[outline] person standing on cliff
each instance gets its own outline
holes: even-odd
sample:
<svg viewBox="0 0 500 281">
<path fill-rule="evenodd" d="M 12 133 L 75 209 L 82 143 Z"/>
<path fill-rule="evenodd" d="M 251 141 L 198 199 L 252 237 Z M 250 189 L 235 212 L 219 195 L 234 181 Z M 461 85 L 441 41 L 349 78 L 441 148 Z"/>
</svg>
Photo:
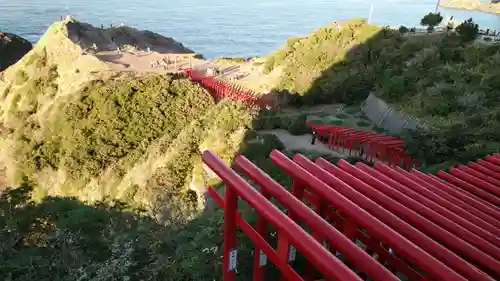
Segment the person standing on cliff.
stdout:
<svg viewBox="0 0 500 281">
<path fill-rule="evenodd" d="M 313 131 L 312 136 L 312 138 L 311 145 L 315 145 L 315 140 L 316 142 L 317 135 L 315 131 Z"/>
</svg>

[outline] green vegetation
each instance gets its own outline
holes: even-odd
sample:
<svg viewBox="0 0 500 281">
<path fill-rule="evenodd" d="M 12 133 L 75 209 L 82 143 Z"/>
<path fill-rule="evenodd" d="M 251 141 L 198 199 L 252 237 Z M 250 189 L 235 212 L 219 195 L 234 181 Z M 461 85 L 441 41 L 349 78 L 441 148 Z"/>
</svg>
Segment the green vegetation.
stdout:
<svg viewBox="0 0 500 281">
<path fill-rule="evenodd" d="M 390 30 L 367 24 L 361 20 L 353 20 L 339 23 L 340 27 L 337 31 L 337 26 L 333 25 L 318 29 L 309 36 L 305 38 L 289 40 L 286 45 L 268 58 L 266 66 L 271 69 L 280 66 L 284 71 L 279 85 L 279 89 L 291 92 L 302 97 L 298 103 L 310 105 L 314 104 L 342 102 L 352 104 L 363 100 L 374 87 L 380 87 L 373 82 L 373 76 L 383 73 L 387 64 L 398 59 L 405 59 L 396 57 L 397 51 L 406 40 L 401 38 L 400 34 Z M 414 54 L 409 46 L 405 56 L 410 57 Z M 383 57 L 384 63 L 377 63 Z"/>
<path fill-rule="evenodd" d="M 499 122 L 498 115 L 500 88 L 496 78 L 500 75 L 496 67 L 500 62 L 500 46 L 472 43 L 466 36 L 454 33 L 431 34 L 427 36 L 401 36 L 400 32 L 369 25 L 362 21 L 349 21 L 340 24 L 339 31 L 335 25 L 319 29 L 307 37 L 290 42 L 270 57 L 268 63 L 274 67 L 280 67 L 285 71 L 280 84 L 281 88 L 299 96 L 299 103 L 304 104 L 342 103 L 359 104 L 371 92 L 408 114 L 426 120 L 429 124 L 429 128 L 421 132 L 411 134 L 408 147 L 412 155 L 418 159 L 426 166 L 431 167 L 446 162 L 461 163 L 473 160 L 500 149 Z M 467 21 L 460 30 L 476 29 L 473 21 Z M 432 25 L 440 21 L 438 16 L 434 15 Z"/>
<path fill-rule="evenodd" d="M 340 120 L 330 120 L 326 122 L 326 124 L 333 125 L 337 125 L 339 126 L 344 124 L 344 121 Z"/>
<path fill-rule="evenodd" d="M 260 135 L 253 130 L 281 128 L 296 134 L 306 134 L 307 114 L 263 110 L 256 119 L 257 111 L 235 102 L 223 101 L 215 104 L 206 91 L 185 79 L 167 76 L 136 76 L 121 74 L 101 79 L 97 77 L 63 88 L 61 82 L 67 73 L 49 57 L 51 53 L 41 47 L 21 61 L 25 64 L 14 73 L 3 76 L 0 94 L 3 104 L 1 133 L 6 173 L 21 182 L 32 183 L 0 194 L 0 276 L 0 280 L 89 280 L 181 280 L 191 281 L 221 279 L 222 214 L 219 210 L 209 216 L 202 216 L 196 206 L 196 193 L 217 180 L 203 173 L 200 152 L 209 148 L 229 164 L 237 154 L 242 154 L 289 189 L 290 177 L 270 161 L 268 155 L 274 148 L 292 155 L 274 135 Z M 500 46 L 469 43 L 475 27 L 472 21 L 460 29 L 459 35 L 450 34 L 402 37 L 402 32 L 369 25 L 358 19 L 319 29 L 309 37 L 289 39 L 282 49 L 268 57 L 263 69 L 268 73 L 279 67 L 283 72 L 279 88 L 298 95 L 298 103 L 307 105 L 342 102 L 353 105 L 335 117 L 318 119 L 314 123 L 347 125 L 349 116 L 359 112 L 359 103 L 371 92 L 410 114 L 427 120 L 430 128 L 405 134 L 410 153 L 430 171 L 457 163 L 473 160 L 500 149 L 500 89 L 499 78 Z M 239 237 L 240 276 L 250 277 L 252 243 L 247 238 Z M 312 159 L 322 156 L 333 163 L 339 159 L 309 151 L 297 151 Z M 256 222 L 252 208 L 242 207 L 242 215 L 251 223 Z M 365 120 L 351 122 L 378 132 L 384 130 Z M 46 197 L 47 193 L 79 197 Z M 435 20 L 425 21 L 433 28 Z"/>
<path fill-rule="evenodd" d="M 16 142 L 16 148 L 13 152 L 17 160 L 17 173 L 28 178 L 38 184 L 38 173 L 50 170 L 67 170 L 67 184 L 62 191 L 68 195 L 76 195 L 84 191 L 86 182 L 101 175 L 105 172 L 117 178 L 121 178 L 138 163 L 151 156 L 150 151 L 152 145 L 158 145 L 158 154 L 166 153 L 174 143 L 182 141 L 188 154 L 184 155 L 175 152 L 177 159 L 175 170 L 166 168 L 167 172 L 155 171 L 155 177 L 167 177 L 169 190 L 181 190 L 185 180 L 193 168 L 192 160 L 193 152 L 198 145 L 198 139 L 204 127 L 199 125 L 196 130 L 190 130 L 190 125 L 198 120 L 213 103 L 210 96 L 199 87 L 195 87 L 189 81 L 157 76 L 138 78 L 122 76 L 106 81 L 94 81 L 83 87 L 78 99 L 57 104 L 54 109 L 54 114 L 40 122 L 36 115 L 38 95 L 42 93 L 46 94 L 52 86 L 50 76 L 42 76 L 45 78 L 32 80 L 26 84 L 23 100 L 28 92 L 31 100 L 25 106 L 15 105 L 11 106 L 11 113 L 23 120 L 20 125 L 9 127 L 10 132 L 6 137 Z M 188 140 L 180 140 L 183 132 L 190 135 Z M 124 198 L 130 204 L 132 198 Z M 121 191 L 115 190 L 115 194 Z"/>
<path fill-rule="evenodd" d="M 371 122 L 369 122 L 361 120 L 362 121 L 358 121 L 357 124 L 356 122 L 357 126 L 362 127 L 368 127 L 372 125 Z"/>
<path fill-rule="evenodd" d="M 112 204 L 100 202 L 89 205 L 72 198 L 47 197 L 37 203 L 31 201 L 31 188 L 27 185 L 5 192 L 0 197 L 0 239 L 2 243 L 0 250 L 0 279 L 12 281 L 37 280 L 43 281 L 56 280 L 66 281 L 127 280 L 134 281 L 145 280 L 152 281 L 156 280 L 189 281 L 220 279 L 222 273 L 220 256 L 222 212 L 218 211 L 208 217 L 199 218 L 184 224 L 177 223 L 164 226 L 137 211 L 132 212 L 126 203 L 116 201 Z"/>
<path fill-rule="evenodd" d="M 245 58 L 237 57 L 220 57 L 222 58 L 217 58 L 215 61 L 218 63 L 226 63 L 231 64 L 235 63 L 238 64 L 245 63 L 247 60 Z"/>
<path fill-rule="evenodd" d="M 478 24 L 474 23 L 473 19 L 471 18 L 466 21 L 465 21 L 458 26 L 457 25 L 456 31 L 461 37 L 463 41 L 467 41 L 466 42 L 475 40 L 477 37 L 479 32 L 479 28 Z"/>
<path fill-rule="evenodd" d="M 375 124 L 372 128 L 372 130 L 378 133 L 384 133 L 385 131 L 384 129 L 376 125 Z"/>
<path fill-rule="evenodd" d="M 428 31 L 433 31 L 435 26 L 439 25 L 442 22 L 443 18 L 441 14 L 439 13 L 429 13 L 423 17 L 420 24 L 423 26 L 427 26 L 428 27 Z"/>
<path fill-rule="evenodd" d="M 407 27 L 403 26 L 402 25 L 399 29 L 399 31 L 402 35 L 408 33 L 409 31 L 409 29 Z"/>
<path fill-rule="evenodd" d="M 283 129 L 289 132 L 294 135 L 302 135 L 308 132 L 308 129 L 306 125 L 307 118 L 307 114 L 295 114 L 289 115 L 280 113 L 279 111 L 271 110 L 263 110 L 259 116 L 253 122 L 253 130 L 262 130 Z"/>
<path fill-rule="evenodd" d="M 160 77 L 149 77 L 137 79 L 128 79 L 109 81 L 98 81 L 86 86 L 82 93 L 79 101 L 66 104 L 59 110 L 60 114 L 43 130 L 44 141 L 33 141 L 29 136 L 25 136 L 25 141 L 34 145 L 31 155 L 25 155 L 29 159 L 34 159 L 37 168 L 42 169 L 48 166 L 56 167 L 62 165 L 70 169 L 75 179 L 86 179 L 92 176 L 96 176 L 103 170 L 111 165 L 116 164 L 116 169 L 122 174 L 144 154 L 151 143 L 159 138 L 173 139 L 184 128 L 198 116 L 213 104 L 209 96 L 200 89 L 194 88 L 186 81 L 176 80 Z"/>
<path fill-rule="evenodd" d="M 187 202 L 196 202 L 196 197 L 189 188 L 202 192 L 203 182 L 200 154 L 203 149 L 211 149 L 229 162 L 238 150 L 247 128 L 251 126 L 254 111 L 234 102 L 225 101 L 215 104 L 209 94 L 202 88 L 185 79 L 153 75 L 140 77 L 127 74 L 117 74 L 105 80 L 96 79 L 84 83 L 70 93 L 58 83 L 62 82 L 58 65 L 52 63 L 44 49 L 37 49 L 22 61 L 23 68 L 8 74 L 13 85 L 0 89 L 0 94 L 5 101 L 2 137 L 5 142 L 12 144 L 10 149 L 6 150 L 6 162 L 11 184 L 18 184 L 21 178 L 26 177 L 34 183 L 34 195 L 37 199 L 45 194 L 75 196 L 84 200 L 119 199 L 135 207 L 143 208 L 152 214 L 164 214 L 166 208 L 188 207 Z M 189 217 L 190 210 L 168 210 L 168 216 L 177 214 Z"/>
<path fill-rule="evenodd" d="M 164 224 L 160 224 L 140 210 L 136 209 L 124 202 L 118 201 L 85 204 L 75 198 L 45 197 L 37 202 L 31 200 L 31 186 L 24 184 L 19 188 L 11 190 L 0 195 L 0 237 L 4 245 L 0 249 L 0 279 L 14 281 L 29 280 L 80 280 L 84 281 L 107 280 L 152 280 L 195 281 L 221 279 L 222 267 L 222 236 L 223 212 L 219 209 L 207 216 L 200 216 L 189 221 L 169 220 Z M 275 149 L 283 150 L 283 144 L 273 135 L 261 135 L 251 139 L 242 146 L 240 152 L 276 179 L 289 188 L 291 184 L 290 178 L 279 168 L 270 161 L 268 154 Z M 252 254 L 253 244 L 240 233 L 238 238 L 239 274 L 246 277 L 251 276 Z M 250 208 L 242 206 L 242 216 L 251 223 L 255 223 L 255 212 Z"/>
</svg>

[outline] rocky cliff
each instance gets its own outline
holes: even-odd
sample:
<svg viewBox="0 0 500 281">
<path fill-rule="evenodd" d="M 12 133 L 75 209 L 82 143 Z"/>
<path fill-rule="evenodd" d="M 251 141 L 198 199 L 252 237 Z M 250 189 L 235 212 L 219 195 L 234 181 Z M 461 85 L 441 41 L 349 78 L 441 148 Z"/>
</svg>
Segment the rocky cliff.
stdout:
<svg viewBox="0 0 500 281">
<path fill-rule="evenodd" d="M 500 4 L 494 1 L 488 2 L 477 0 L 444 0 L 439 3 L 443 7 L 459 9 L 471 10 L 489 13 L 493 13 L 500 14 Z"/>
<path fill-rule="evenodd" d="M 0 32 L 0 72 L 16 62 L 32 49 L 32 44 L 23 38 L 11 33 Z"/>
</svg>

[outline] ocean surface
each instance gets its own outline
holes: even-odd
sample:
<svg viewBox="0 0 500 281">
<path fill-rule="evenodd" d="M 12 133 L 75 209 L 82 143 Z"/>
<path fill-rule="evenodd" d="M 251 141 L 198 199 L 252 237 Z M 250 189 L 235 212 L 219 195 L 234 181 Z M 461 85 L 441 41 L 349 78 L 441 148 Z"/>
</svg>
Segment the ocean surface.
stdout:
<svg viewBox="0 0 500 281">
<path fill-rule="evenodd" d="M 150 30 L 175 39 L 192 49 L 210 58 L 221 56 L 250 56 L 267 54 L 280 46 L 290 37 L 304 35 L 317 28 L 336 20 L 354 18 L 368 18 L 370 13 L 370 5 L 373 4 L 372 23 L 393 26 L 418 26 L 422 16 L 435 10 L 437 0 L 263 0 L 125 0 L 0 0 L 0 30 L 15 33 L 33 42 L 37 41 L 51 23 L 68 14 L 81 21 L 85 21 L 97 26 L 123 23 L 131 27 Z M 500 15 L 441 8 L 439 10 L 446 18 L 453 15 L 455 19 L 465 20 L 471 17 L 483 28 L 500 30 Z"/>
</svg>

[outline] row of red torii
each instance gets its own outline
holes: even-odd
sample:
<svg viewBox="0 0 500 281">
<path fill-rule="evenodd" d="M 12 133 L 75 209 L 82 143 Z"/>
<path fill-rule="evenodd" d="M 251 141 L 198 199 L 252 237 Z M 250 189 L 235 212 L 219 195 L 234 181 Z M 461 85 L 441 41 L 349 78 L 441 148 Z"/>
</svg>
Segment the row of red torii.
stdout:
<svg viewBox="0 0 500 281">
<path fill-rule="evenodd" d="M 275 149 L 270 156 L 271 161 L 292 178 L 291 188 L 282 186 L 243 156 L 238 156 L 231 167 L 209 151 L 203 153 L 204 164 L 221 179 L 225 187 L 224 200 L 212 186 L 208 190 L 210 195 L 224 211 L 224 230 L 223 281 L 236 281 L 239 256 L 237 240 L 238 227 L 256 245 L 253 252 L 254 262 L 252 279 L 256 281 L 273 280 L 265 276 L 269 261 L 281 274 L 280 280 L 301 281 L 327 280 L 338 281 L 364 280 L 383 281 L 407 280 L 412 281 L 485 281 L 500 280 L 500 154 L 493 154 L 475 162 L 453 168 L 449 172 L 441 171 L 436 175 L 426 174 L 414 169 L 410 171 L 378 162 L 372 168 L 362 162 L 352 165 L 341 159 L 336 166 L 320 157 L 314 162 L 298 153 L 291 159 Z M 253 208 L 257 215 L 256 225 L 252 226 L 238 213 L 238 205 L 244 202 Z M 307 260 L 304 270 L 298 270 L 296 264 L 298 252 Z M 272 237 L 271 226 L 277 238 L 277 244 Z"/>
<path fill-rule="evenodd" d="M 328 147 L 334 150 L 344 150 L 348 149 L 350 157 L 354 151 L 363 156 L 365 160 L 369 162 L 380 161 L 407 169 L 414 167 L 418 167 L 418 163 L 412 160 L 411 156 L 406 155 L 405 145 L 403 141 L 394 137 L 356 129 L 332 125 L 326 125 L 307 123 L 308 127 L 317 134 L 319 138 L 327 143 Z M 254 105 L 262 107 L 272 107 L 273 105 L 268 101 L 262 98 L 262 95 L 238 85 L 209 76 L 191 69 L 186 69 L 185 73 L 188 78 L 200 84 L 209 91 L 215 100 L 218 101 L 226 98 L 243 102 L 250 105 Z"/>
<path fill-rule="evenodd" d="M 400 279 L 414 281 L 463 281 L 467 280 L 482 281 L 500 280 L 500 154 L 494 154 L 470 163 L 451 168 L 449 172 L 440 171 L 435 175 L 422 173 L 411 166 L 411 158 L 405 158 L 402 141 L 391 137 L 330 125 L 307 124 L 334 149 L 361 150 L 369 160 L 378 159 L 373 168 L 361 163 L 352 165 L 342 159 L 336 166 L 320 157 L 314 162 L 299 154 L 291 159 L 278 151 L 273 151 L 269 158 L 292 178 L 292 186 L 288 189 L 278 183 L 243 156 L 238 156 L 231 167 L 209 151 L 203 152 L 204 165 L 221 179 L 225 187 L 224 199 L 210 186 L 207 192 L 224 211 L 224 232 L 223 281 L 234 281 L 238 272 L 237 227 L 255 244 L 254 254 L 253 281 L 264 281 L 268 260 L 281 272 L 280 280 L 302 281 L 325 280 L 354 280 L 395 281 Z M 215 99 L 231 98 L 259 106 L 258 97 L 238 87 L 232 91 L 230 84 L 192 72 L 187 72 L 190 78 L 200 83 L 211 92 Z M 238 211 L 238 205 L 242 200 L 256 210 L 257 220 L 255 227 L 244 220 Z M 293 266 L 298 252 L 308 261 L 301 273 Z M 270 225 L 277 233 L 277 246 L 273 248 L 271 240 Z M 275 203 L 285 208 L 278 209 Z"/>
</svg>

